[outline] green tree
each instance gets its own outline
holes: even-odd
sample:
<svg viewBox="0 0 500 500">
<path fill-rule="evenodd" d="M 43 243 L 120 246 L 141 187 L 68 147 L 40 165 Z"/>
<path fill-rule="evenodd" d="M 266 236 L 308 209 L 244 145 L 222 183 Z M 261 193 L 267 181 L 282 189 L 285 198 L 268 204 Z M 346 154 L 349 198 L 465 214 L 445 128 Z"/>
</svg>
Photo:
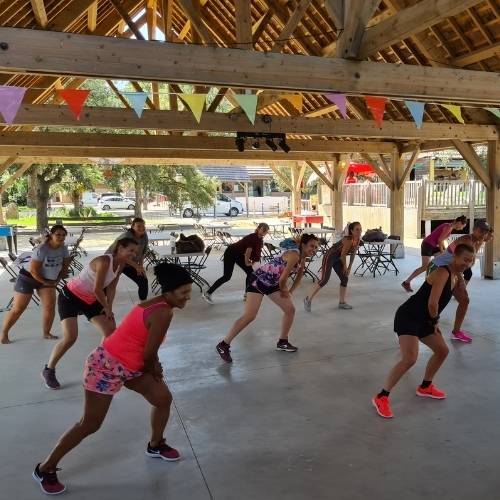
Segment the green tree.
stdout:
<svg viewBox="0 0 500 500">
<path fill-rule="evenodd" d="M 70 195 L 75 210 L 79 210 L 81 203 L 81 198 L 84 191 L 92 191 L 98 183 L 102 181 L 103 178 L 101 169 L 95 165 L 91 164 L 75 164 L 71 165 L 67 165 L 62 180 L 54 189 L 58 188 Z"/>
</svg>

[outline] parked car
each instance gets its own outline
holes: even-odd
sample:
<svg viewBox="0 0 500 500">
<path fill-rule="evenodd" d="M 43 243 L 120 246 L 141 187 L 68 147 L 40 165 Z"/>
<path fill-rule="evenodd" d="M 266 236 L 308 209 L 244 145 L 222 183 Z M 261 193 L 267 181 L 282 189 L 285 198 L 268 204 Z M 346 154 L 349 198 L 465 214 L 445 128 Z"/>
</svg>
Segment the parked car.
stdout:
<svg viewBox="0 0 500 500">
<path fill-rule="evenodd" d="M 135 210 L 135 201 L 121 196 L 108 196 L 106 197 L 101 197 L 98 203 L 98 208 L 104 211 L 114 209 L 122 209 Z"/>
<path fill-rule="evenodd" d="M 102 193 L 98 195 L 99 199 L 99 200 L 106 197 L 123 197 L 123 195 L 119 193 L 115 192 L 105 192 L 107 193 Z"/>
<path fill-rule="evenodd" d="M 215 215 L 223 215 L 235 217 L 243 212 L 243 205 L 238 201 L 231 198 L 224 194 L 217 194 L 214 199 L 213 204 L 206 207 L 198 208 L 194 207 L 192 203 L 185 203 L 182 209 L 182 216 L 185 218 L 193 217 L 196 213 L 200 213 L 209 215 L 214 214 L 214 205 L 215 207 Z"/>
<path fill-rule="evenodd" d="M 82 194 L 81 203 L 81 205 L 86 207 L 89 206 L 97 206 L 99 199 L 99 195 L 96 193 L 87 191 Z"/>
</svg>

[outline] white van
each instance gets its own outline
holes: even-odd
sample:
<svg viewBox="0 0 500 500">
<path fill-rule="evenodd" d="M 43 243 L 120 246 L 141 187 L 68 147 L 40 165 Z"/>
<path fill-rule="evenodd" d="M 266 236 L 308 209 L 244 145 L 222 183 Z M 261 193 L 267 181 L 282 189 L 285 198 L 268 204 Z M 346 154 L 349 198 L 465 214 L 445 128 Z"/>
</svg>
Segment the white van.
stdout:
<svg viewBox="0 0 500 500">
<path fill-rule="evenodd" d="M 197 213 L 212 215 L 214 214 L 214 207 L 216 216 L 224 215 L 228 216 L 235 217 L 242 213 L 243 213 L 243 205 L 238 201 L 231 198 L 224 194 L 219 193 L 214 200 L 212 205 L 198 209 L 191 204 L 193 203 L 185 203 L 182 209 L 182 217 L 187 218 L 193 217 Z"/>
<path fill-rule="evenodd" d="M 87 191 L 82 194 L 81 202 L 82 206 L 97 206 L 99 199 L 99 195 L 93 192 L 89 192 Z"/>
</svg>

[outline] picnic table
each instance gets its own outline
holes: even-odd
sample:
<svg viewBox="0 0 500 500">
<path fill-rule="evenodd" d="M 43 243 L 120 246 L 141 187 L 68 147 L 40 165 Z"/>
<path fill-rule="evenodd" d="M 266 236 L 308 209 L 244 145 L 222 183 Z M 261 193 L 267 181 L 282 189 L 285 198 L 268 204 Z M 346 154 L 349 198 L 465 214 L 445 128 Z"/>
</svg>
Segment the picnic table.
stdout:
<svg viewBox="0 0 500 500">
<path fill-rule="evenodd" d="M 399 246 L 403 246 L 403 240 L 387 239 L 381 242 L 364 242 L 364 244 L 359 246 L 357 254 L 362 261 L 355 270 L 354 275 L 359 276 L 363 276 L 368 273 L 374 277 L 377 275 L 383 275 L 389 272 L 395 272 L 396 276 L 400 273 L 394 261 L 396 251 Z"/>
<path fill-rule="evenodd" d="M 148 232 L 147 234 L 148 238 L 148 242 L 152 244 L 153 245 L 159 244 L 161 241 L 163 246 L 167 245 L 170 241 L 172 237 L 171 233 L 167 231 L 157 231 L 155 232 Z"/>
</svg>

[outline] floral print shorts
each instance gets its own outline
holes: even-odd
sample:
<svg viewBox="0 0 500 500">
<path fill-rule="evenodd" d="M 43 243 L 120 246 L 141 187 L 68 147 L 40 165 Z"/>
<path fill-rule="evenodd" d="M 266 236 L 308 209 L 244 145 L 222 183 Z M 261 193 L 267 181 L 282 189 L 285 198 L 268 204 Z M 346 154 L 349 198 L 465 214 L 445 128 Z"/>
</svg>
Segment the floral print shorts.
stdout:
<svg viewBox="0 0 500 500">
<path fill-rule="evenodd" d="M 113 357 L 100 345 L 91 353 L 86 360 L 84 368 L 84 388 L 92 392 L 109 395 L 113 395 L 119 392 L 125 382 L 138 377 L 143 373 L 139 371 L 131 371 Z"/>
</svg>

